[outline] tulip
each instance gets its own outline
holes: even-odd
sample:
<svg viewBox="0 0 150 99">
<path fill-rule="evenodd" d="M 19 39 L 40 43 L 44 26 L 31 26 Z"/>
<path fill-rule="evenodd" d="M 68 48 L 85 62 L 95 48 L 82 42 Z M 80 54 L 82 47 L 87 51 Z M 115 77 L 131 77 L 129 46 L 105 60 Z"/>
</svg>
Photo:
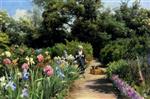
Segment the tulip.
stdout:
<svg viewBox="0 0 150 99">
<path fill-rule="evenodd" d="M 53 75 L 53 68 L 49 65 L 46 66 L 46 68 L 45 66 L 43 70 L 46 75 L 49 76 Z"/>
<path fill-rule="evenodd" d="M 44 60 L 44 58 L 42 54 L 39 54 L 37 57 L 37 58 L 39 62 L 43 62 Z"/>
<path fill-rule="evenodd" d="M 3 64 L 7 65 L 11 64 L 11 60 L 7 58 L 6 58 L 4 59 L 3 60 Z"/>
<path fill-rule="evenodd" d="M 26 63 L 25 62 L 22 66 L 22 69 L 29 69 L 29 65 Z"/>
</svg>

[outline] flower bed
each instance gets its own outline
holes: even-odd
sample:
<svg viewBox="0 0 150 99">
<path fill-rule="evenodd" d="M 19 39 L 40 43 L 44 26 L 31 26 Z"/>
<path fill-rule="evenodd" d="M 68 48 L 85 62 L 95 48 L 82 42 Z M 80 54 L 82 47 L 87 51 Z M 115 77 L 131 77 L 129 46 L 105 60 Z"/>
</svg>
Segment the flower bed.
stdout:
<svg viewBox="0 0 150 99">
<path fill-rule="evenodd" d="M 0 99 L 23 99 L 21 98 L 30 99 L 63 99 L 67 93 L 68 90 L 73 82 L 73 81 L 77 79 L 79 74 L 77 69 L 71 61 L 56 59 L 55 57 L 55 60 L 51 59 L 48 49 L 36 50 L 28 48 L 16 47 L 15 48 L 11 48 L 9 51 L 5 51 L 1 53 L 0 54 Z"/>
<path fill-rule="evenodd" d="M 112 78 L 111 79 L 116 87 L 118 88 L 118 90 L 126 96 L 130 98 L 131 99 L 145 99 L 139 95 L 134 89 L 121 79 L 116 75 L 112 75 Z"/>
</svg>

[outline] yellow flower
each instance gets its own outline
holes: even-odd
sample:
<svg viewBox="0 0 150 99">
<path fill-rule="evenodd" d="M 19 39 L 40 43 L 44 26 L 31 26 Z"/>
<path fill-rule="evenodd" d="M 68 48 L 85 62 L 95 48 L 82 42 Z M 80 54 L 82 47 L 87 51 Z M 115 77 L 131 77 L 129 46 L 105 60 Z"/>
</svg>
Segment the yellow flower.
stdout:
<svg viewBox="0 0 150 99">
<path fill-rule="evenodd" d="M 28 57 L 28 55 L 25 59 L 29 65 L 32 65 L 36 63 L 34 62 L 32 57 Z"/>
<path fill-rule="evenodd" d="M 33 58 L 29 58 L 30 61 L 29 61 L 31 65 L 36 63 L 33 61 Z"/>
<path fill-rule="evenodd" d="M 17 63 L 19 59 L 18 57 L 17 59 L 13 60 L 12 61 L 13 64 L 15 65 L 19 64 Z"/>
<path fill-rule="evenodd" d="M 64 68 L 65 64 L 63 63 L 61 63 L 60 66 L 62 68 Z"/>
</svg>

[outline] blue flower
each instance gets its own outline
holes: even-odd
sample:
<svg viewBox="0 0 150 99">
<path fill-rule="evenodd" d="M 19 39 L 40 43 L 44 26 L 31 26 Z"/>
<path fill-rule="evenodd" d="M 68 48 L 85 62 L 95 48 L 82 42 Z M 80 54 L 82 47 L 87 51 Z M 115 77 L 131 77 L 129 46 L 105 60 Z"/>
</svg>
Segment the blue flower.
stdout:
<svg viewBox="0 0 150 99">
<path fill-rule="evenodd" d="M 62 72 L 60 68 L 59 68 L 57 65 L 56 70 L 57 75 L 63 79 L 65 76 Z"/>
<path fill-rule="evenodd" d="M 13 91 L 16 90 L 16 85 L 13 81 L 9 81 L 7 85 L 6 83 L 5 89 L 7 90 L 9 86 Z"/>
<path fill-rule="evenodd" d="M 26 71 L 28 70 L 24 70 L 23 73 L 23 80 L 28 80 L 29 78 L 29 72 Z"/>
<path fill-rule="evenodd" d="M 36 49 L 35 52 L 39 54 L 40 53 L 42 52 L 42 49 Z"/>
</svg>

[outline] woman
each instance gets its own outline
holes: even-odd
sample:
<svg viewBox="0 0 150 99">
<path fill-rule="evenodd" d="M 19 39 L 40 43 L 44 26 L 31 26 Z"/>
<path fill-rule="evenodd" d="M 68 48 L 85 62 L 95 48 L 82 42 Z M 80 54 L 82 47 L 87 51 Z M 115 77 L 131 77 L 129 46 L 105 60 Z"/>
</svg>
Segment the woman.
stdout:
<svg viewBox="0 0 150 99">
<path fill-rule="evenodd" d="M 85 67 L 85 55 L 83 51 L 83 47 L 80 45 L 79 44 L 78 49 L 75 54 L 75 60 L 76 60 L 78 64 L 78 68 L 80 69 L 81 73 L 84 73 Z"/>
</svg>

